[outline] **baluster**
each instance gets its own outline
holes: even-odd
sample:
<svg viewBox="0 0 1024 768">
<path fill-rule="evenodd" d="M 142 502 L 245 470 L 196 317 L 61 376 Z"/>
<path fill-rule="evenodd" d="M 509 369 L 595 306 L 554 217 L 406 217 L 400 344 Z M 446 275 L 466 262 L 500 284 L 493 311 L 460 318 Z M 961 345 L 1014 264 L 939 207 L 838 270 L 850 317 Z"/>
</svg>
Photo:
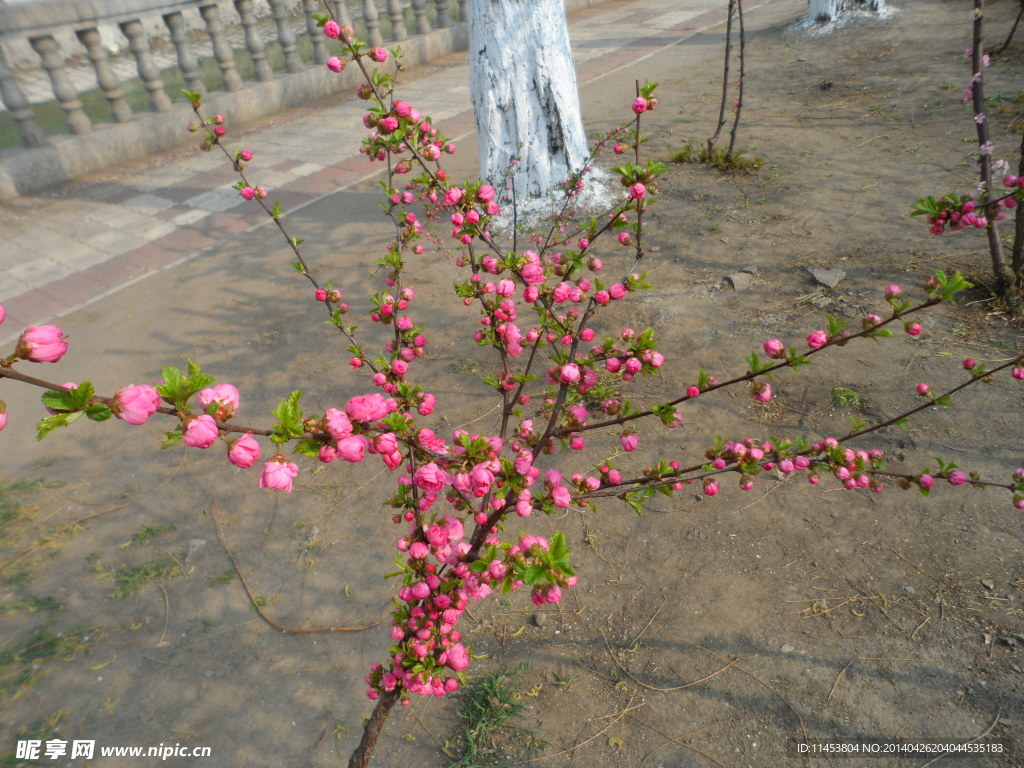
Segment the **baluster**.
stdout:
<svg viewBox="0 0 1024 768">
<path fill-rule="evenodd" d="M 39 37 L 31 38 L 30 43 L 41 58 L 42 65 L 49 75 L 53 92 L 66 116 L 72 132 L 79 134 L 89 133 L 92 129 L 91 121 L 85 113 L 77 91 L 66 72 L 64 58 L 56 41 L 51 34 Z"/>
<path fill-rule="evenodd" d="M 97 82 L 109 104 L 115 122 L 129 122 L 134 118 L 131 108 L 124 99 L 124 93 L 119 80 L 110 63 L 109 57 L 102 44 L 101 36 L 96 28 L 77 30 L 76 35 L 86 49 L 89 58 L 95 70 Z"/>
<path fill-rule="evenodd" d="M 347 7 L 347 3 L 343 1 L 337 2 L 333 0 L 323 0 L 333 12 L 334 17 L 337 22 L 344 25 L 354 26 Z"/>
<path fill-rule="evenodd" d="M 139 75 L 150 94 L 151 103 L 157 112 L 163 112 L 171 110 L 171 102 L 165 91 L 159 69 L 152 58 L 151 51 L 141 21 L 137 20 L 120 23 L 120 28 L 129 41 L 129 46 L 136 60 L 136 64 Z"/>
<path fill-rule="evenodd" d="M 327 52 L 325 38 L 322 31 L 312 19 L 310 14 L 317 13 L 320 9 L 318 0 L 303 0 L 303 11 L 306 18 L 306 28 L 313 50 L 313 61 L 317 64 L 324 64 L 327 59 Z"/>
<path fill-rule="evenodd" d="M 236 69 L 233 50 L 224 35 L 217 4 L 203 5 L 199 9 L 211 40 L 214 56 L 221 72 L 225 90 L 231 91 L 239 89 L 242 85 L 241 79 Z"/>
<path fill-rule="evenodd" d="M 6 61 L 2 46 L 0 46 L 0 98 L 17 124 L 23 144 L 30 147 L 41 146 L 50 142 L 36 120 L 35 115 L 26 96 L 18 84 Z"/>
<path fill-rule="evenodd" d="M 297 49 L 296 38 L 290 23 L 290 16 L 287 8 L 283 0 L 269 0 L 273 17 L 277 27 L 278 37 L 285 59 L 286 70 L 290 73 L 295 73 L 303 70 L 303 65 Z"/>
<path fill-rule="evenodd" d="M 451 22 L 449 14 L 449 4 L 448 0 L 434 0 L 436 9 L 436 26 L 439 28 L 445 28 L 450 26 Z"/>
<path fill-rule="evenodd" d="M 234 0 L 234 4 L 239 16 L 244 32 L 246 46 L 254 66 L 254 73 L 257 80 L 266 81 L 273 79 L 273 72 L 267 60 L 267 56 L 263 42 L 256 27 L 256 21 L 252 6 L 252 0 Z"/>
<path fill-rule="evenodd" d="M 466 0 L 457 0 L 458 9 L 459 17 L 460 22 L 467 22 L 466 5 Z"/>
<path fill-rule="evenodd" d="M 366 26 L 366 38 L 368 43 L 373 46 L 379 46 L 383 45 L 383 40 L 380 32 L 378 19 L 379 15 L 376 5 L 375 0 L 363 0 L 363 19 Z"/>
<path fill-rule="evenodd" d="M 417 34 L 424 34 L 429 33 L 431 29 L 426 12 L 426 0 L 412 0 L 412 6 L 414 13 Z"/>
<path fill-rule="evenodd" d="M 164 22 L 170 32 L 170 37 L 176 49 L 179 67 L 188 90 L 193 91 L 199 91 L 203 89 L 203 84 L 196 57 L 192 51 L 183 17 L 181 12 L 176 11 L 164 15 Z"/>
<path fill-rule="evenodd" d="M 387 0 L 386 5 L 392 28 L 392 40 L 397 41 L 405 40 L 408 36 L 404 20 L 404 14 L 401 0 Z"/>
</svg>

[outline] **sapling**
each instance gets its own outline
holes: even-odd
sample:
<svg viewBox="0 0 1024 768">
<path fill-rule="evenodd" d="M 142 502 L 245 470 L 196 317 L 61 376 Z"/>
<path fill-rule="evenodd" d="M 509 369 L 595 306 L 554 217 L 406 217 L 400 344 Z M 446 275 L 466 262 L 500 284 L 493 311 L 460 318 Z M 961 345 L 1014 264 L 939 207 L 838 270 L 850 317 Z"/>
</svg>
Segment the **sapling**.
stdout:
<svg viewBox="0 0 1024 768">
<path fill-rule="evenodd" d="M 51 325 L 25 329 L 11 355 L 0 359 L 0 378 L 44 388 L 43 403 L 51 412 L 37 424 L 39 437 L 84 418 L 140 426 L 158 417 L 170 425 L 163 442 L 205 450 L 222 443 L 231 464 L 258 472 L 259 487 L 290 493 L 303 464 L 380 460 L 392 474 L 386 509 L 397 529 L 392 646 L 366 677 L 366 695 L 376 703 L 349 766 L 366 766 L 390 710 L 418 695 L 441 698 L 461 687 L 471 660 L 459 627 L 468 605 L 495 592 L 527 591 L 535 605 L 557 603 L 577 582 L 568 541 L 561 532 L 548 537 L 511 531 L 517 518 L 594 505 L 597 499 L 615 495 L 637 510 L 653 493 L 677 493 L 694 486 L 715 497 L 727 476 L 749 491 L 766 472 L 801 473 L 813 484 L 830 475 L 845 488 L 881 492 L 889 482 L 927 494 L 937 483 L 1002 488 L 1024 510 L 1024 468 L 1001 483 L 943 461 L 931 471 L 894 472 L 880 449 L 850 447 L 852 442 L 950 401 L 956 392 L 1005 372 L 1024 381 L 1024 355 L 989 369 L 971 360 L 962 383 L 940 393 L 924 382 L 916 390 L 921 403 L 871 425 L 858 419 L 848 433 L 818 440 L 742 436 L 709 438 L 704 455 L 680 461 L 666 444 L 643 470 L 625 472 L 612 458 L 593 456 L 592 470 L 563 475 L 567 452 L 583 452 L 595 431 L 616 435 L 623 454 L 641 450 L 636 424 L 646 420 L 676 429 L 694 402 L 727 388 L 748 387 L 755 402 L 771 401 L 773 376 L 811 364 L 837 346 L 922 331 L 918 314 L 952 298 L 968 285 L 960 275 L 935 274 L 916 303 L 895 283 L 885 289 L 886 316 L 868 313 L 857 330 L 834 318 L 796 344 L 769 338 L 732 377 L 698 371 L 670 400 L 640 406 L 617 394 L 592 402 L 594 392 L 626 390 L 665 365 L 653 329 L 618 328 L 597 336 L 604 310 L 647 289 L 644 215 L 657 199 L 661 164 L 642 160 L 644 116 L 658 106 L 654 83 L 637 84 L 632 99 L 633 122 L 600 140 L 592 156 L 608 145 L 628 143 L 632 158 L 613 169 L 625 193 L 608 211 L 577 220 L 560 216 L 521 250 L 502 245 L 493 226 L 502 211 L 494 186 L 481 179 L 454 184 L 440 162 L 457 148 L 412 103 L 395 98 L 394 52 L 364 45 L 348 26 L 320 16 L 320 27 L 341 47 L 327 68 L 359 67 L 366 77 L 359 94 L 367 101 L 363 154 L 385 166 L 382 207 L 394 237 L 377 261 L 384 284 L 361 312 L 372 330 L 350 324 L 354 311 L 339 288 L 317 276 L 302 254 L 302 241 L 288 231 L 281 207 L 249 170 L 262 160 L 248 149 L 227 149 L 227 118 L 205 115 L 199 93 L 188 93 L 204 150 L 222 152 L 240 177 L 235 189 L 273 219 L 310 291 L 349 343 L 350 367 L 363 383 L 322 414 L 304 412 L 299 389 L 280 401 L 269 424 L 239 424 L 245 398 L 232 384 L 215 382 L 197 363 L 163 369 L 160 383 L 125 385 L 109 396 L 98 394 L 90 382 L 60 384 L 25 374 L 23 363 L 57 363 L 69 350 L 61 328 Z M 407 263 L 423 257 L 433 227 L 456 254 L 455 302 L 477 317 L 472 341 L 494 352 L 495 365 L 482 380 L 499 407 L 494 430 L 440 434 L 432 417 L 444 404 L 417 375 L 432 332 L 416 321 L 417 291 L 407 280 Z M 586 176 L 582 168 L 564 192 L 571 199 Z M 374 325 L 387 339 L 378 349 L 370 349 Z M 607 263 L 621 265 L 610 278 Z"/>
</svg>

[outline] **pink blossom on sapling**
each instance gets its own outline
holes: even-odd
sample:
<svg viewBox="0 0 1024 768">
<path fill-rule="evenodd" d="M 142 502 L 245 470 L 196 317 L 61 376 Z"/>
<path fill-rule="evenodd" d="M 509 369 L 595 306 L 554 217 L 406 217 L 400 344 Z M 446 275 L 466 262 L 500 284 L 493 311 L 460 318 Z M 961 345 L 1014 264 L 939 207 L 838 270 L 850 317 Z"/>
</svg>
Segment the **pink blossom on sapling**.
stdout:
<svg viewBox="0 0 1024 768">
<path fill-rule="evenodd" d="M 229 444 L 228 453 L 229 461 L 234 465 L 243 468 L 249 468 L 259 459 L 261 451 L 258 441 L 252 437 L 251 433 L 247 433 Z"/>
<path fill-rule="evenodd" d="M 190 419 L 184 428 L 182 440 L 187 446 L 203 449 L 209 448 L 217 438 L 220 433 L 216 422 L 212 416 L 204 414 Z"/>
<path fill-rule="evenodd" d="M 18 357 L 34 362 L 43 362 L 54 363 L 60 360 L 67 351 L 68 345 L 60 328 L 54 325 L 28 327 L 22 332 L 16 347 L 16 353 Z"/>
<path fill-rule="evenodd" d="M 115 394 L 110 405 L 111 409 L 116 417 L 132 425 L 142 425 L 160 408 L 161 399 L 155 387 L 147 385 L 132 385 L 118 390 Z"/>
<path fill-rule="evenodd" d="M 264 464 L 258 483 L 259 488 L 264 488 L 283 491 L 291 494 L 293 481 L 299 470 L 297 465 L 289 461 L 282 455 L 278 453 Z"/>
</svg>

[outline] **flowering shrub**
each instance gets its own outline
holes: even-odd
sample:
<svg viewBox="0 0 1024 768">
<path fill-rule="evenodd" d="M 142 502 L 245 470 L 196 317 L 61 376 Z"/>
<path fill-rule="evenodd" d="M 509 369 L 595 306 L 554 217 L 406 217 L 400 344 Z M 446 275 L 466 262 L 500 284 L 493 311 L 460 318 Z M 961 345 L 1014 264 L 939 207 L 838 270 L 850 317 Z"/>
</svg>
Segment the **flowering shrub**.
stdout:
<svg viewBox="0 0 1024 768">
<path fill-rule="evenodd" d="M 747 386 L 756 402 L 771 401 L 773 375 L 809 364 L 833 347 L 890 336 L 895 328 L 913 336 L 922 332 L 915 314 L 948 300 L 968 285 L 961 276 L 940 273 L 924 286 L 926 297 L 914 304 L 896 284 L 884 289 L 889 315 L 867 314 L 856 331 L 834 318 L 796 345 L 770 338 L 746 360 L 746 371 L 722 381 L 702 370 L 669 401 L 642 407 L 619 395 L 641 377 L 656 375 L 666 361 L 652 329 L 617 328 L 599 337 L 596 327 L 601 310 L 650 287 L 644 270 L 644 214 L 657 199 L 660 163 L 641 163 L 642 116 L 658 107 L 654 84 L 637 85 L 631 125 L 609 133 L 595 148 L 633 157 L 613 170 L 626 193 L 602 216 L 582 217 L 573 207 L 588 168 L 569 181 L 554 225 L 534 235 L 522 252 L 498 244 L 501 191 L 481 180 L 453 184 L 439 162 L 457 148 L 411 103 L 394 99 L 394 75 L 369 64 L 391 62 L 394 52 L 366 48 L 348 28 L 321 16 L 322 31 L 341 48 L 326 64 L 333 72 L 354 64 L 367 76 L 359 94 L 367 101 L 363 154 L 386 165 L 383 207 L 394 227 L 394 238 L 377 261 L 385 284 L 369 299 L 366 320 L 385 329 L 389 340 L 379 350 L 366 349 L 341 289 L 314 276 L 270 191 L 248 178 L 254 152 L 225 148 L 226 117 L 203 117 L 200 94 L 189 92 L 204 150 L 221 150 L 239 173 L 238 195 L 262 207 L 278 226 L 295 259 L 293 266 L 312 285 L 311 296 L 349 343 L 350 367 L 365 379 L 360 393 L 319 414 L 303 412 L 299 390 L 279 402 L 269 427 L 238 424 L 244 398 L 232 384 L 216 382 L 191 360 L 185 370 L 167 366 L 159 383 L 124 386 L 109 397 L 98 395 L 90 382 L 58 385 L 29 376 L 15 367 L 23 362 L 57 363 L 69 347 L 56 325 L 25 329 L 12 355 L 0 361 L 0 376 L 45 388 L 42 401 L 50 413 L 37 424 L 40 438 L 83 417 L 142 425 L 158 414 L 169 419 L 164 446 L 179 443 L 204 451 L 222 442 L 231 465 L 252 469 L 272 446 L 257 475 L 259 487 L 290 493 L 302 462 L 366 462 L 377 456 L 394 477 L 389 501 L 399 555 L 391 650 L 366 676 L 367 695 L 378 703 L 358 752 L 365 761 L 390 707 L 415 695 L 441 697 L 459 688 L 470 660 L 458 625 L 469 604 L 493 593 L 526 591 L 535 605 L 558 602 L 577 582 L 565 536 L 508 535 L 511 521 L 616 496 L 637 510 L 654 493 L 675 493 L 695 484 L 714 497 L 729 474 L 748 492 L 764 472 L 803 473 L 812 485 L 830 474 L 845 489 L 881 492 L 889 482 L 927 494 L 941 478 L 949 484 L 1003 487 L 1024 510 L 1024 468 L 1000 484 L 942 461 L 930 472 L 898 473 L 887 468 L 882 450 L 848 447 L 850 442 L 936 405 L 949 405 L 954 393 L 1009 368 L 1015 379 L 1024 379 L 1022 357 L 990 369 L 965 360 L 966 381 L 943 394 L 919 385 L 920 405 L 876 425 L 857 421 L 849 433 L 813 442 L 755 436 L 717 437 L 693 464 L 659 456 L 634 476 L 625 475 L 610 459 L 595 462 L 593 471 L 564 476 L 556 464 L 559 452 L 587 450 L 588 431 L 612 431 L 626 454 L 641 450 L 633 422 L 656 419 L 670 430 L 684 422 L 683 405 L 726 387 Z M 482 379 L 500 403 L 500 423 L 495 433 L 438 433 L 429 425 L 439 400 L 417 375 L 417 362 L 429 348 L 429 330 L 416 322 L 417 290 L 404 282 L 406 262 L 423 254 L 432 239 L 447 242 L 462 273 L 453 290 L 459 302 L 480 315 L 474 342 L 493 351 L 497 366 Z M 624 265 L 609 278 L 605 261 Z M 8 422 L 0 406 L 0 430 Z"/>
</svg>

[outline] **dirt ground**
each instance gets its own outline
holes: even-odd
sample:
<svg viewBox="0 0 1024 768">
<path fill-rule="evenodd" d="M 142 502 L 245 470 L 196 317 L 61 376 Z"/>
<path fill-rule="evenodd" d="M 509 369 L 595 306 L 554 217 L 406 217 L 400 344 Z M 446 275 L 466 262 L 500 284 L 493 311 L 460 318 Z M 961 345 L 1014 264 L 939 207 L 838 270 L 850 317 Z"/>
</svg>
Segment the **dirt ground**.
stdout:
<svg viewBox="0 0 1024 768">
<path fill-rule="evenodd" d="M 616 503 L 529 524 L 531 532 L 566 531 L 582 583 L 561 604 L 536 610 L 523 594 L 481 603 L 466 622 L 477 674 L 504 670 L 525 710 L 495 740 L 492 764 L 609 767 L 934 765 L 928 754 L 851 759 L 799 757 L 794 742 L 807 739 L 1002 740 L 1003 755 L 961 757 L 959 766 L 1024 766 L 1024 521 L 1005 493 L 940 487 L 928 499 L 892 488 L 878 496 L 768 477 L 746 494 L 728 481 L 714 500 L 692 492 L 650 503 L 641 517 Z M 15 738 L 90 739 L 107 746 L 173 744 L 212 747 L 212 758 L 166 762 L 234 766 L 330 766 L 348 758 L 370 708 L 361 678 L 388 646 L 388 624 L 351 632 L 386 615 L 392 586 L 380 580 L 398 534 L 378 502 L 386 473 L 378 464 L 305 468 L 291 497 L 256 491 L 254 472 L 226 469 L 222 458 L 176 448 L 159 454 L 157 429 L 79 423 L 36 445 L 21 421 L 35 395 L 4 385 L 12 422 L 2 435 L 4 488 L 0 494 L 0 765 L 16 767 Z M 863 312 L 883 310 L 883 285 L 896 281 L 913 297 L 934 269 L 962 270 L 980 283 L 989 277 L 983 234 L 934 237 L 908 213 L 916 197 L 973 187 L 974 124 L 959 94 L 970 73 L 961 56 L 971 37 L 968 5 L 950 0 L 905 0 L 887 21 L 856 20 L 826 35 L 791 27 L 801 3 L 783 0 L 748 13 L 748 93 L 739 144 L 766 161 L 757 174 L 726 176 L 700 166 L 669 164 L 648 228 L 653 291 L 608 313 L 606 328 L 654 325 L 669 363 L 634 399 L 654 403 L 694 382 L 699 367 L 721 377 L 744 371 L 743 357 L 769 337 L 796 343 L 832 314 L 856 324 Z M 74 349 L 55 376 L 76 381 L 89 377 L 101 392 L 155 378 L 162 365 L 191 357 L 244 392 L 243 413 L 259 415 L 299 385 L 309 410 L 320 412 L 355 393 L 342 346 L 294 296 L 303 289 L 263 229 L 241 235 L 209 259 L 193 260 L 168 279 L 143 281 L 67 319 Z M 846 433 L 850 414 L 877 422 L 914 405 L 919 380 L 938 390 L 961 382 L 964 356 L 992 365 L 1021 351 L 1020 327 L 981 289 L 927 316 L 924 335 L 855 344 L 829 354 L 825 363 L 776 379 L 773 403 L 757 406 L 744 391 L 711 395 L 685 407 L 684 430 L 643 429 L 641 443 L 693 463 L 715 435 L 820 437 Z M 884 449 L 895 466 L 921 472 L 937 455 L 1002 482 L 1024 461 L 1022 389 L 1006 377 L 862 443 Z M 604 131 L 627 109 L 634 77 L 662 81 L 649 155 L 666 161 L 689 139 L 701 143 L 714 128 L 723 34 L 714 29 L 587 88 L 588 130 Z M 442 329 L 423 369 L 449 418 L 436 426 L 490 428 L 495 413 L 471 374 L 487 370 L 485 354 L 465 351 L 476 313 L 427 308 L 450 292 L 452 265 L 437 259 L 414 268 L 425 325 Z M 325 269 L 342 275 L 350 298 L 375 290 L 365 256 L 384 243 L 372 184 L 312 204 L 291 218 Z M 458 751 L 456 701 L 419 701 L 387 723 L 374 766 L 448 766 Z M 1024 32 L 986 74 L 997 156 L 1015 160 L 1024 67 Z M 337 631 L 287 634 L 260 620 L 225 551 L 229 549 L 267 615 L 290 628 L 333 628 Z M 1003 39 L 1017 4 L 1002 0 L 990 7 L 991 38 Z M 834 290 L 816 283 L 810 267 L 844 271 Z M 157 765 L 152 759 L 96 759 L 91 765 Z M 736 291 L 725 276 L 743 271 L 753 279 Z"/>
</svg>

